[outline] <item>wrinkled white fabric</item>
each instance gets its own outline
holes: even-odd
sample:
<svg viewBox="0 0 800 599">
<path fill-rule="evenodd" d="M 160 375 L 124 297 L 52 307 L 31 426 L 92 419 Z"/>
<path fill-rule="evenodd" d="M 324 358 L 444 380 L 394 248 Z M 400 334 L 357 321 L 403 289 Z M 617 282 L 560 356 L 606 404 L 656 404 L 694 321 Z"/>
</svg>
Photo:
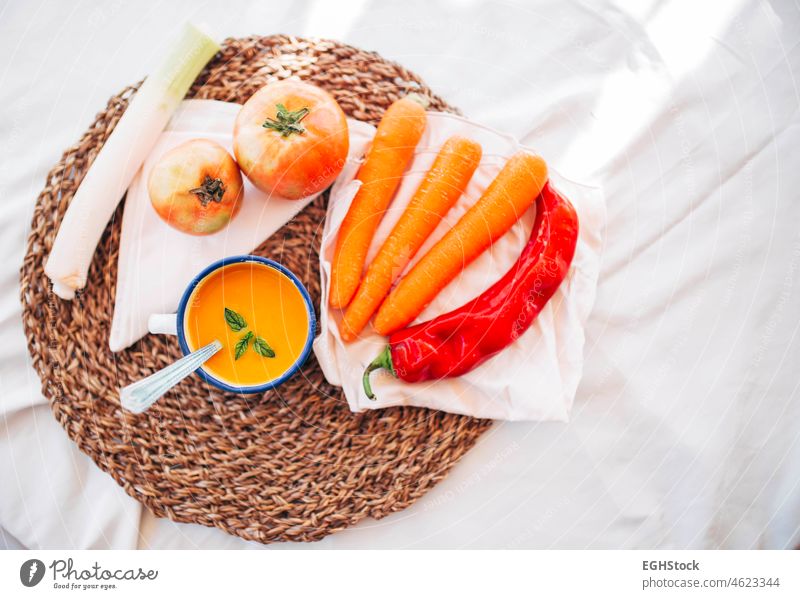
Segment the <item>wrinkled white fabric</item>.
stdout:
<svg viewBox="0 0 800 599">
<path fill-rule="evenodd" d="M 260 547 L 212 529 L 154 518 L 79 451 L 49 414 L 28 356 L 20 319 L 18 276 L 34 202 L 49 169 L 80 136 L 109 97 L 149 72 L 175 25 L 188 16 L 214 25 L 224 37 L 283 32 L 340 39 L 402 63 L 471 119 L 510 134 L 539 151 L 559 174 L 601 186 L 609 212 L 595 304 L 587 323 L 583 373 L 569 423 L 498 422 L 433 490 L 408 509 L 378 521 L 367 520 L 311 546 L 324 548 L 359 547 L 664 547 L 783 548 L 800 544 L 800 453 L 797 366 L 800 361 L 800 201 L 798 90 L 800 10 L 790 1 L 737 0 L 724 3 L 668 0 L 614 0 L 610 2 L 428 0 L 279 3 L 232 0 L 223 2 L 49 3 L 36 1 L 7 4 L 0 15 L 0 140 L 0 341 L 0 525 L 28 547 Z"/>
<path fill-rule="evenodd" d="M 321 334 L 314 342 L 314 351 L 328 381 L 343 388 L 350 408 L 355 412 L 401 405 L 409 405 L 483 418 L 502 420 L 567 421 L 583 366 L 584 327 L 594 301 L 606 211 L 600 191 L 567 181 L 551 171 L 550 181 L 573 202 L 580 220 L 580 233 L 575 255 L 567 278 L 526 332 L 496 356 L 462 377 L 410 384 L 396 379 L 382 371 L 372 375 L 375 400 L 366 398 L 360 375 L 385 346 L 386 339 L 367 326 L 357 341 L 344 343 L 339 333 L 342 311 L 328 308 L 329 281 L 337 234 L 359 183 L 355 179 L 357 164 L 348 165 L 334 186 L 323 231 L 320 256 L 322 283 Z M 431 112 L 416 152 L 370 246 L 367 262 L 371 261 L 401 215 L 447 138 L 459 134 L 481 144 L 483 157 L 465 191 L 409 264 L 410 269 L 480 197 L 509 157 L 524 149 L 515 139 L 458 116 Z M 536 210 L 532 206 L 515 225 L 438 294 L 416 320 L 422 322 L 461 306 L 500 279 L 512 266 L 529 239 Z"/>
</svg>

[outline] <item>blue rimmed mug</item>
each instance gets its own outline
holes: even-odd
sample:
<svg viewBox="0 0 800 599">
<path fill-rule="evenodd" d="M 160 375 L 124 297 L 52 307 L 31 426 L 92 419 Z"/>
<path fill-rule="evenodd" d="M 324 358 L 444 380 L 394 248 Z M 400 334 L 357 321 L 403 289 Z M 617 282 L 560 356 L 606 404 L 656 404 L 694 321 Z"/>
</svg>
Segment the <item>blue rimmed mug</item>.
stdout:
<svg viewBox="0 0 800 599">
<path fill-rule="evenodd" d="M 248 262 L 259 263 L 276 270 L 287 277 L 300 293 L 303 298 L 308 318 L 308 329 L 305 343 L 302 351 L 294 363 L 281 375 L 277 378 L 258 385 L 238 386 L 219 379 L 207 371 L 202 366 L 195 371 L 202 379 L 222 390 L 242 394 L 256 394 L 275 388 L 297 373 L 311 352 L 316 326 L 316 317 L 310 294 L 296 275 L 286 267 L 273 260 L 253 255 L 240 255 L 221 259 L 211 264 L 195 276 L 187 287 L 182 296 L 176 313 L 151 315 L 148 322 L 150 333 L 176 335 L 183 355 L 192 353 L 187 341 L 186 328 L 186 311 L 195 289 L 210 276 L 227 265 Z"/>
</svg>

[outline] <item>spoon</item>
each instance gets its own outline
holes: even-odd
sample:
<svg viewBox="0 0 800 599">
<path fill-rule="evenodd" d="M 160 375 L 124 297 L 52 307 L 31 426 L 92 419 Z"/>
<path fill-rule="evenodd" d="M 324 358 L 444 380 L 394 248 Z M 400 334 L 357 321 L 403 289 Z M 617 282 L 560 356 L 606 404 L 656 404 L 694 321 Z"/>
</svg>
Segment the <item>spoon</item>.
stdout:
<svg viewBox="0 0 800 599">
<path fill-rule="evenodd" d="M 223 347 L 217 339 L 211 343 L 189 354 L 149 376 L 125 387 L 120 392 L 120 400 L 123 408 L 135 414 L 139 414 L 144 412 L 170 389 L 196 370 Z"/>
</svg>

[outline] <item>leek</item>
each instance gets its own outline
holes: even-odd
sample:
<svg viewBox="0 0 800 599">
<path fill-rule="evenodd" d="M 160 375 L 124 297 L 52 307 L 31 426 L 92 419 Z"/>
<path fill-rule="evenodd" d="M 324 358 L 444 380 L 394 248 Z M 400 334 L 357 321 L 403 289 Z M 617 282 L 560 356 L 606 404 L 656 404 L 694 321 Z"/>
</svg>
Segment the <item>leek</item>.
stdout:
<svg viewBox="0 0 800 599">
<path fill-rule="evenodd" d="M 219 49 L 217 42 L 196 26 L 188 23 L 158 68 L 146 78 L 92 164 L 78 188 L 63 218 L 45 267 L 45 272 L 52 282 L 54 292 L 63 299 L 73 299 L 76 290 L 84 288 L 92 257 L 103 232 L 121 198 L 198 74 Z"/>
</svg>

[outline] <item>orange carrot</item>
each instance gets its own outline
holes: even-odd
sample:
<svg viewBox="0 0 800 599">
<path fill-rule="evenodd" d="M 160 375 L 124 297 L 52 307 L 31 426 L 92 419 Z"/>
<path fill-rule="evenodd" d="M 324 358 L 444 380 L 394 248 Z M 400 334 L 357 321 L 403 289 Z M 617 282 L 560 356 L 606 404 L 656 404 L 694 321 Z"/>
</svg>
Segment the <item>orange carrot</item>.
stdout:
<svg viewBox="0 0 800 599">
<path fill-rule="evenodd" d="M 370 264 L 362 281 L 344 316 L 340 329 L 343 341 L 351 341 L 356 338 L 389 292 L 394 282 L 442 219 L 463 193 L 481 159 L 481 146 L 476 142 L 460 136 L 454 136 L 445 141 L 432 166 L 374 259 Z"/>
<path fill-rule="evenodd" d="M 387 335 L 405 326 L 415 319 L 433 298 L 469 264 L 511 228 L 536 199 L 547 180 L 547 166 L 541 158 L 525 152 L 519 152 L 509 159 L 505 166 L 485 191 L 480 200 L 467 211 L 450 231 L 431 248 L 399 283 L 379 308 L 373 324 L 380 334 Z"/>
<path fill-rule="evenodd" d="M 428 103 L 423 97 L 412 94 L 393 103 L 387 110 L 380 122 L 371 146 L 357 175 L 362 184 L 352 202 L 339 230 L 332 266 L 330 293 L 330 305 L 335 308 L 344 308 L 350 301 L 358 287 L 366 259 L 367 252 L 375 231 L 391 201 L 404 172 L 412 157 L 426 125 L 425 107 Z"/>
</svg>

